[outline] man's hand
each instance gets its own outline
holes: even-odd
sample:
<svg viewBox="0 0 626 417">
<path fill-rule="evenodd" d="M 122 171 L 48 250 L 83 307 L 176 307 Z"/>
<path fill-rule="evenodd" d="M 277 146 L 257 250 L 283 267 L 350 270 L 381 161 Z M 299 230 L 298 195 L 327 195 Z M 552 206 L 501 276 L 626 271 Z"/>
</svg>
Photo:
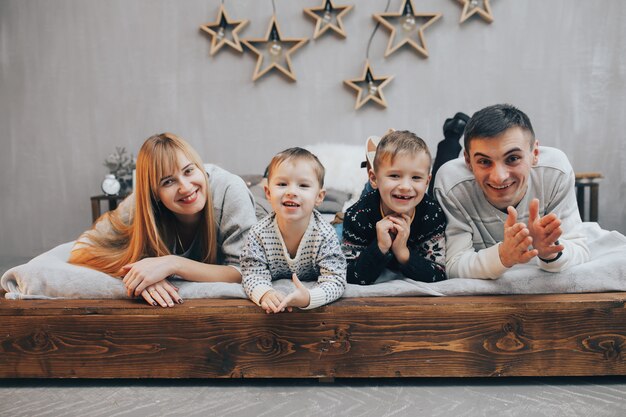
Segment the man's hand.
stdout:
<svg viewBox="0 0 626 417">
<path fill-rule="evenodd" d="M 544 260 L 554 259 L 559 253 L 564 250 L 564 246 L 560 244 L 555 244 L 562 234 L 561 221 L 556 214 L 551 213 L 539 218 L 539 199 L 533 199 L 529 205 L 529 215 L 528 228 L 533 241 L 533 246 L 538 252 L 538 257 Z"/>
<path fill-rule="evenodd" d="M 388 216 L 388 218 L 394 225 L 396 234 L 391 246 L 391 249 L 395 257 L 400 264 L 406 264 L 410 257 L 410 252 L 407 246 L 407 242 L 410 235 L 411 218 L 407 214 Z"/>
<path fill-rule="evenodd" d="M 517 264 L 526 263 L 534 257 L 538 255 L 537 249 L 528 250 L 529 246 L 533 243 L 533 239 L 530 235 L 530 232 L 524 223 L 517 223 L 517 211 L 511 206 L 507 207 L 508 216 L 504 226 L 504 239 L 498 249 L 501 262 L 505 267 L 509 268 Z"/>
<path fill-rule="evenodd" d="M 301 308 L 306 307 L 310 304 L 310 295 L 309 291 L 301 282 L 298 278 L 296 274 L 292 274 L 292 279 L 296 289 L 285 297 L 275 312 L 279 312 L 284 311 L 285 307 L 290 312 L 292 311 L 292 307 L 297 307 Z"/>
</svg>

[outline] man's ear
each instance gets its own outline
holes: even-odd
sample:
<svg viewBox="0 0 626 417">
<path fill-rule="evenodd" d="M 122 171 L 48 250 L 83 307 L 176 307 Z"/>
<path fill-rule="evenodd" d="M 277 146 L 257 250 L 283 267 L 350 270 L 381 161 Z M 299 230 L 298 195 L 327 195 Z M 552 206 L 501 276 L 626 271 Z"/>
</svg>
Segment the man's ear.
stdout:
<svg viewBox="0 0 626 417">
<path fill-rule="evenodd" d="M 533 155 L 532 164 L 534 166 L 538 164 L 539 158 L 539 141 L 537 140 L 535 140 L 533 147 L 531 151 Z"/>
<path fill-rule="evenodd" d="M 377 186 L 376 175 L 373 169 L 370 169 L 368 172 L 369 179 L 370 185 L 373 187 L 371 188 L 377 189 Z"/>
<path fill-rule="evenodd" d="M 471 161 L 470 162 L 470 157 L 466 150 L 464 150 L 463 155 L 464 153 L 464 157 L 466 164 L 467 168 L 471 170 L 472 170 Z"/>
<path fill-rule="evenodd" d="M 318 193 L 316 197 L 315 204 L 316 208 L 317 207 L 322 203 L 324 199 L 326 194 L 326 191 L 323 187 Z"/>
</svg>

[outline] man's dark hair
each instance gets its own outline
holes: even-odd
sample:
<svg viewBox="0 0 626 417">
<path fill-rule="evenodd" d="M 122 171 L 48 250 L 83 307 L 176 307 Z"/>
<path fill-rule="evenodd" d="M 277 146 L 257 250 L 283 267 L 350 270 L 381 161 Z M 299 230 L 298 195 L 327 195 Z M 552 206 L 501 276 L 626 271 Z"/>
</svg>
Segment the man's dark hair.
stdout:
<svg viewBox="0 0 626 417">
<path fill-rule="evenodd" d="M 471 140 L 475 138 L 492 138 L 498 136 L 507 130 L 514 127 L 518 127 L 525 131 L 530 133 L 530 146 L 532 147 L 535 138 L 534 131 L 529 118 L 524 112 L 509 104 L 497 104 L 482 109 L 473 114 L 465 128 L 464 135 L 464 144 L 466 152 L 468 152 Z"/>
</svg>

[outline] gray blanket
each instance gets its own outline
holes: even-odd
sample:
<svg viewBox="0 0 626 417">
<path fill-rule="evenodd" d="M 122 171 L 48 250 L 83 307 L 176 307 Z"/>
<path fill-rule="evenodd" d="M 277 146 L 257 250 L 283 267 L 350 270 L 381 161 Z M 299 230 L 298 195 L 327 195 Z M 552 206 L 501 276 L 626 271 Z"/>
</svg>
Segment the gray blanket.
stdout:
<svg viewBox="0 0 626 417">
<path fill-rule="evenodd" d="M 611 232 L 600 229 L 596 223 L 585 223 L 585 229 L 592 258 L 591 262 L 571 268 L 561 273 L 548 273 L 540 270 L 532 263 L 513 267 L 497 280 L 464 279 L 460 278 L 428 284 L 394 276 L 390 271 L 382 275 L 376 284 L 368 286 L 348 285 L 343 297 L 400 296 L 429 296 L 495 294 L 579 293 L 588 292 L 626 291 L 626 237 L 617 232 Z M 53 299 L 60 298 L 83 299 L 104 299 L 127 298 L 121 280 L 90 269 L 73 265 L 67 263 L 73 242 L 68 242 L 36 257 L 26 264 L 14 267 L 5 273 L 0 281 L 8 299 Z M 180 288 L 180 296 L 186 299 L 197 298 L 247 298 L 240 284 L 222 283 L 199 283 L 175 280 L 175 285 Z M 290 292 L 293 286 L 288 279 L 274 282 L 275 287 L 285 292 Z M 310 286 L 316 283 L 305 283 Z"/>
</svg>

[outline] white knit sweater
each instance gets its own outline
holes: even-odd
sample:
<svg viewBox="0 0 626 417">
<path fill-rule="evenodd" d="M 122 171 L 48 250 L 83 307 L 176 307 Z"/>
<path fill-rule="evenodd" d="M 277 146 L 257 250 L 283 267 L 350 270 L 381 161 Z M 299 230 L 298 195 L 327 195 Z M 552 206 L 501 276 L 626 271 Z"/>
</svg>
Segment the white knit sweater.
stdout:
<svg viewBox="0 0 626 417">
<path fill-rule="evenodd" d="M 467 167 L 463 157 L 445 163 L 438 172 L 435 182 L 435 194 L 447 218 L 446 237 L 446 269 L 449 278 L 484 278 L 494 279 L 500 277 L 507 269 L 500 260 L 498 249 L 499 244 L 503 239 L 505 222 L 507 215 L 494 207 L 487 201 L 473 174 Z M 563 254 L 557 261 L 546 263 L 536 258 L 538 268 L 551 272 L 557 272 L 589 260 L 590 255 L 585 236 L 580 231 L 582 224 L 577 207 L 574 183 L 574 172 L 565 154 L 557 148 L 539 147 L 539 163 L 532 167 L 526 193 L 516 208 L 519 222 L 528 223 L 529 214 L 528 205 L 533 198 L 539 198 L 539 216 L 554 212 L 562 222 L 561 226 L 563 233 L 558 241 L 565 246 Z"/>
<path fill-rule="evenodd" d="M 335 229 L 314 209 L 307 229 L 301 240 L 294 258 L 289 255 L 276 221 L 275 212 L 263 219 L 250 229 L 245 247 L 241 255 L 242 280 L 243 288 L 251 300 L 260 306 L 260 300 L 266 292 L 272 289 L 272 280 L 283 279 L 290 279 L 294 272 L 301 281 L 317 281 L 318 285 L 310 290 L 310 303 L 305 309 L 312 309 L 336 300 L 342 295 L 346 285 L 346 262 L 341 250 Z"/>
</svg>

